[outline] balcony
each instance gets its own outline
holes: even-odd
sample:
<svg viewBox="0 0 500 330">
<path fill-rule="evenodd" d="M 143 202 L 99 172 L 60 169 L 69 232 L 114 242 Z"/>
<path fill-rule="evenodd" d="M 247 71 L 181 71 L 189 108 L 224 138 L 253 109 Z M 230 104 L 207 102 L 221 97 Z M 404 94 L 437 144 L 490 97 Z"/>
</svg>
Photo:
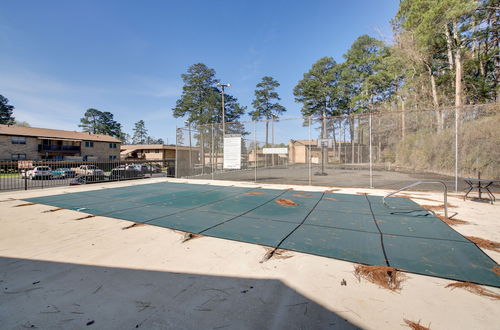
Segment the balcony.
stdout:
<svg viewBox="0 0 500 330">
<path fill-rule="evenodd" d="M 54 152 L 70 154 L 80 153 L 82 147 L 78 146 L 58 145 L 47 145 L 39 144 L 38 147 L 38 152 Z"/>
</svg>

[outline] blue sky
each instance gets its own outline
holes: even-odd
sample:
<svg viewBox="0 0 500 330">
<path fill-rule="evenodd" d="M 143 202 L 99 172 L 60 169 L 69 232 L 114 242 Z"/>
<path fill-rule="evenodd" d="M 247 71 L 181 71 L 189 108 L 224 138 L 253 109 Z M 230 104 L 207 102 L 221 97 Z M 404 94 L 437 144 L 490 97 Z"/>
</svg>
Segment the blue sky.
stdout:
<svg viewBox="0 0 500 330">
<path fill-rule="evenodd" d="M 391 36 L 389 21 L 395 14 L 399 4 L 399 0 L 369 0 L 249 1 L 151 1 L 91 1 L 54 1 L 2 0 L 0 14 L 0 93 L 9 99 L 15 110 L 16 119 L 26 121 L 36 127 L 78 130 L 79 119 L 89 107 L 111 112 L 130 134 L 134 123 L 143 118 L 151 135 L 174 143 L 175 126 L 183 126 L 183 119 L 173 119 L 171 110 L 182 91 L 181 75 L 192 64 L 201 62 L 216 70 L 218 78 L 233 85 L 229 92 L 250 108 L 255 86 L 263 76 L 270 75 L 281 83 L 279 90 L 283 105 L 289 110 L 283 117 L 295 117 L 300 115 L 300 104 L 294 103 L 293 88 L 315 61 L 324 56 L 331 56 L 342 62 L 342 55 L 359 35 L 366 34 L 388 40 Z"/>
</svg>

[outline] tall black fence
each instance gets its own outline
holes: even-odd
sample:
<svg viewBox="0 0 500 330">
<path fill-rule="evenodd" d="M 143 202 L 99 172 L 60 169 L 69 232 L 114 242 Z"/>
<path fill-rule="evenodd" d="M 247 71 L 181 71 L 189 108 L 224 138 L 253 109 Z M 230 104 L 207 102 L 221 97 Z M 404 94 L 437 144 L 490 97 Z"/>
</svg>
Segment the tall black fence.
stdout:
<svg viewBox="0 0 500 330">
<path fill-rule="evenodd" d="M 175 177 L 175 159 L 171 159 L 147 160 L 120 160 L 98 161 L 75 161 L 53 160 L 31 160 L 9 161 L 0 161 L 0 191 L 15 190 L 25 190 L 39 188 L 45 188 L 59 186 L 74 185 L 109 182 L 128 180 L 145 179 L 155 177 Z"/>
</svg>

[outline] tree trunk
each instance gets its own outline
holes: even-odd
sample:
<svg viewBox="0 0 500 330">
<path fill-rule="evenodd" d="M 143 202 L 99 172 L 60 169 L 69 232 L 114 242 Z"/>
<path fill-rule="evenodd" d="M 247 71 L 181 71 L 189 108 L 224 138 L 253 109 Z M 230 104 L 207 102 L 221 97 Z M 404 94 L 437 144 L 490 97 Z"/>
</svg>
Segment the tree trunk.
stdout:
<svg viewBox="0 0 500 330">
<path fill-rule="evenodd" d="M 355 122 L 354 124 L 354 120 L 351 116 L 350 121 L 350 130 L 351 148 L 351 163 L 354 164 L 354 128 Z"/>
<path fill-rule="evenodd" d="M 495 50 L 495 54 L 494 58 L 495 62 L 494 74 L 495 80 L 496 96 L 497 102 L 500 102 L 500 41 L 498 21 L 497 14 L 493 13 L 492 17 L 493 35 L 493 46 Z"/>
<path fill-rule="evenodd" d="M 437 89 L 436 84 L 435 77 L 432 71 L 429 66 L 429 72 L 431 85 L 432 97 L 434 109 L 439 107 L 439 102 L 437 93 Z"/>
<path fill-rule="evenodd" d="M 382 124 L 381 115 L 378 115 L 377 122 L 377 127 L 379 130 L 378 134 L 377 135 L 377 155 L 376 157 L 378 162 L 380 162 L 382 161 L 381 154 L 381 144 L 382 146 L 381 140 L 384 135 L 386 135 L 382 133 L 384 132 L 386 128 L 382 128 Z"/>
<path fill-rule="evenodd" d="M 265 146 L 268 147 L 268 140 L 269 126 L 269 122 L 270 121 L 266 120 L 266 133 L 265 142 Z"/>
<path fill-rule="evenodd" d="M 445 35 L 447 47 L 447 53 L 449 70 L 452 71 L 454 63 L 452 49 L 452 40 L 449 29 L 448 25 L 446 25 L 445 28 Z"/>
<path fill-rule="evenodd" d="M 479 43 L 478 46 L 478 57 L 479 61 L 478 62 L 480 75 L 484 77 L 485 75 L 485 67 L 482 54 L 481 53 L 481 43 Z"/>
<path fill-rule="evenodd" d="M 402 101 L 401 109 L 402 107 L 401 118 L 401 136 L 403 140 L 405 137 L 406 126 L 405 119 L 405 101 L 402 97 L 401 101 Z"/>
<path fill-rule="evenodd" d="M 326 114 L 325 110 L 323 110 L 322 117 L 322 133 L 321 135 L 323 139 L 327 138 L 326 131 Z"/>
<path fill-rule="evenodd" d="M 433 105 L 436 110 L 436 118 L 438 131 L 441 131 L 443 128 L 443 121 L 441 115 L 441 113 L 437 110 L 439 107 L 439 102 L 437 92 L 437 88 L 434 73 L 432 72 L 432 68 L 427 64 L 428 71 L 430 76 L 431 87 L 432 95 Z"/>
<path fill-rule="evenodd" d="M 472 16 L 472 21 L 471 25 L 472 33 L 472 38 L 471 51 L 472 59 L 475 59 L 477 55 L 476 53 L 478 46 L 478 42 L 476 36 L 475 38 L 476 28 L 476 20 L 475 16 Z"/>
<path fill-rule="evenodd" d="M 457 116 L 459 117 L 459 109 L 462 105 L 462 96 L 463 92 L 462 81 L 463 77 L 462 58 L 461 47 L 459 38 L 458 33 L 458 27 L 456 21 L 453 24 L 453 34 L 457 45 L 455 53 L 455 105 L 457 108 Z"/>
</svg>

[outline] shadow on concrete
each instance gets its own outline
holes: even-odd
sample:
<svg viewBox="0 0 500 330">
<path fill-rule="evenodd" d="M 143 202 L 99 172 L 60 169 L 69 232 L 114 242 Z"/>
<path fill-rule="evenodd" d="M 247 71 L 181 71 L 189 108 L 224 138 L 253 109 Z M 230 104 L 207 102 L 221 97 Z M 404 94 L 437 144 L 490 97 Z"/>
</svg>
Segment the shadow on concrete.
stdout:
<svg viewBox="0 0 500 330">
<path fill-rule="evenodd" d="M 327 328 L 344 329 L 358 329 L 355 325 L 333 312 L 302 295 L 279 280 L 230 277 L 118 268 L 0 257 L 0 318 L 3 329 L 45 328 L 50 329 L 70 328 L 121 329 L 321 329 Z"/>
</svg>

